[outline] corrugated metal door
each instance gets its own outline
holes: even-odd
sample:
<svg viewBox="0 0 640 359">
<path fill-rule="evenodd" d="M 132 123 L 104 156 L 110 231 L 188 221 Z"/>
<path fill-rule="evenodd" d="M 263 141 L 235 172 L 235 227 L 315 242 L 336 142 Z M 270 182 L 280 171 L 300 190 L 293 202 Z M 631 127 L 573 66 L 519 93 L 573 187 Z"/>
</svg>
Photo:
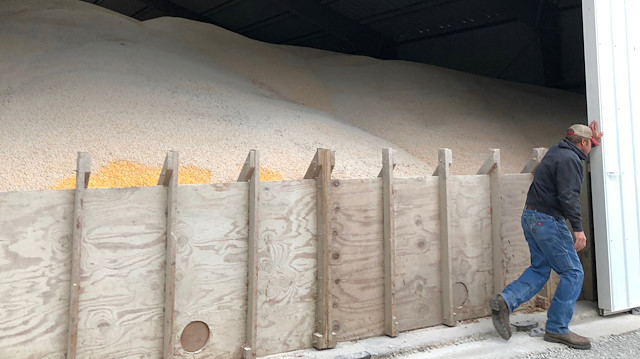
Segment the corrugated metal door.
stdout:
<svg viewBox="0 0 640 359">
<path fill-rule="evenodd" d="M 596 265 L 598 305 L 604 315 L 640 307 L 640 236 L 639 232 L 640 208 L 640 59 L 638 55 L 640 31 L 640 0 L 583 0 L 583 16 L 588 113 L 589 121 L 598 120 L 605 134 L 601 147 L 591 152 L 593 213 L 595 234 Z"/>
</svg>

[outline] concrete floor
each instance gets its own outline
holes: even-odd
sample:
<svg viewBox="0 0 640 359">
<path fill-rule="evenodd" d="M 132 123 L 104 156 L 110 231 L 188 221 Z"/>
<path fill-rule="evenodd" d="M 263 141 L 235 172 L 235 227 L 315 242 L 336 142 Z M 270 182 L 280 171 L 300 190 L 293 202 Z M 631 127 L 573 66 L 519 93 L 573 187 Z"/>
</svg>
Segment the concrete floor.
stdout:
<svg viewBox="0 0 640 359">
<path fill-rule="evenodd" d="M 291 359 L 295 358 L 324 359 L 353 359 L 386 358 L 418 359 L 423 358 L 515 358 L 543 352 L 555 348 L 567 348 L 563 345 L 545 342 L 541 337 L 530 336 L 527 332 L 516 332 L 509 341 L 505 341 L 498 336 L 493 327 L 490 316 L 473 323 L 464 323 L 454 327 L 439 326 L 403 333 L 396 338 L 378 337 L 351 342 L 339 343 L 336 348 L 322 351 L 310 349 L 261 357 L 265 359 Z M 640 330 L 640 315 L 624 313 L 601 317 L 594 302 L 578 302 L 573 320 L 570 325 L 572 331 L 588 337 L 593 341 L 613 335 L 620 335 Z M 538 322 L 540 328 L 544 328 L 546 312 L 532 314 L 520 313 L 512 314 L 511 323 L 531 320 Z"/>
</svg>

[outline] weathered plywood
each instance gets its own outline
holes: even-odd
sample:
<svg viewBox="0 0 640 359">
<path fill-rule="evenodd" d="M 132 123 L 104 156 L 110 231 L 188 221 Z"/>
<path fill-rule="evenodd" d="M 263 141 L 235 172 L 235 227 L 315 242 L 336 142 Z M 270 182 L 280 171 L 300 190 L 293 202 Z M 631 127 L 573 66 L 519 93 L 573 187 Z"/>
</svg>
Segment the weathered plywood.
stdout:
<svg viewBox="0 0 640 359">
<path fill-rule="evenodd" d="M 428 177 L 424 178 L 395 178 L 396 234 L 396 296 L 397 314 L 400 330 L 404 331 L 436 325 L 442 323 L 442 313 L 440 251 L 440 233 L 438 194 L 438 177 Z"/>
<path fill-rule="evenodd" d="M 162 357 L 163 345 L 163 317 L 165 274 L 167 189 L 161 187 L 85 190 L 79 306 L 78 351 L 79 358 Z M 247 334 L 247 279 L 249 202 L 247 182 L 177 187 L 177 241 L 174 337 L 173 354 L 177 357 L 202 358 L 241 358 Z M 73 228 L 73 191 L 0 193 L 0 321 L 0 357 L 37 358 L 63 358 L 66 350 L 69 289 L 71 232 Z M 258 190 L 258 282 L 256 347 L 258 356 L 311 347 L 316 324 L 317 279 L 317 180 L 259 183 Z M 341 342 L 384 334 L 384 234 L 382 178 L 359 180 L 332 180 L 329 184 L 329 262 L 330 328 Z M 439 187 L 438 177 L 394 179 L 396 313 L 400 331 L 437 325 L 443 322 Z M 449 177 L 451 272 L 455 320 L 488 316 L 487 299 L 493 294 L 492 233 L 490 178 L 486 175 Z M 519 221 L 532 174 L 507 174 L 501 176 L 501 216 L 506 282 L 514 281 L 529 264 L 528 248 Z M 180 339 L 183 329 L 193 321 L 203 321 L 210 329 L 209 341 L 201 351 L 189 353 L 182 348 Z"/>
<path fill-rule="evenodd" d="M 533 179 L 533 175 L 529 173 L 516 174 L 504 175 L 503 184 L 503 226 L 504 252 L 506 268 L 506 275 L 505 277 L 507 285 L 518 278 L 530 264 L 530 252 L 521 225 L 521 217 L 529 187 Z M 539 302 L 536 297 L 532 298 L 529 302 L 523 303 L 522 308 L 537 306 L 545 308 L 550 304 L 550 299 L 555 291 L 559 278 L 552 270 L 550 280 L 540 292 L 544 300 Z"/>
<path fill-rule="evenodd" d="M 439 187 L 439 193 L 438 200 L 440 212 L 440 249 L 442 292 L 443 324 L 450 326 L 458 325 L 455 315 L 454 305 L 452 255 L 453 255 L 452 238 L 453 233 L 452 228 L 454 222 L 451 218 L 453 217 L 452 207 L 449 204 L 453 196 L 449 179 L 450 175 L 450 166 L 452 162 L 452 154 L 450 149 L 440 148 L 438 152 L 438 166 L 435 173 L 438 177 Z"/>
<path fill-rule="evenodd" d="M 0 299 L 0 358 L 64 358 L 66 353 L 69 301 L 69 284 L 71 235 L 73 224 L 74 192 L 70 190 L 60 191 L 10 192 L 0 193 Z"/>
<path fill-rule="evenodd" d="M 332 327 L 339 341 L 382 335 L 384 331 L 384 282 L 383 247 L 382 179 L 372 180 L 334 180 L 332 186 L 330 206 L 333 247 L 331 255 L 331 275 L 330 292 L 333 298 L 333 320 Z"/>
<path fill-rule="evenodd" d="M 166 189 L 162 187 L 145 187 L 141 188 L 89 189 L 85 191 L 81 270 L 81 284 L 79 312 L 77 356 L 81 358 L 100 358 L 161 357 L 163 348 L 164 266 L 165 262 L 166 210 Z"/>
<path fill-rule="evenodd" d="M 396 303 L 395 282 L 396 278 L 395 271 L 396 248 L 395 239 L 395 190 L 393 174 L 393 170 L 396 164 L 394 152 L 391 148 L 383 149 L 383 165 L 379 175 L 383 180 L 383 202 L 384 248 L 384 299 L 385 311 L 384 318 L 385 334 L 389 336 L 394 337 L 398 335 L 398 324 L 396 310 Z"/>
<path fill-rule="evenodd" d="M 174 324 L 175 302 L 176 263 L 177 239 L 175 232 L 177 221 L 177 193 L 179 162 L 179 156 L 177 151 L 169 151 L 165 159 L 159 178 L 158 185 L 166 186 L 167 196 L 166 210 L 165 265 L 164 303 L 163 358 L 171 358 L 175 342 L 175 338 L 173 334 Z"/>
<path fill-rule="evenodd" d="M 316 180 L 303 180 L 287 182 L 264 182 L 260 184 L 259 267 L 258 304 L 257 355 L 263 355 L 283 352 L 312 347 L 311 341 L 315 326 L 316 272 Z"/>
<path fill-rule="evenodd" d="M 502 182 L 502 225 L 505 265 L 506 269 L 505 276 L 506 285 L 510 283 L 519 277 L 522 273 L 530 264 L 530 255 L 527 243 L 524 236 L 521 224 L 521 217 L 525 203 L 527 192 L 534 176 L 528 172 L 522 174 L 511 174 L 503 175 Z"/>
<path fill-rule="evenodd" d="M 461 320 L 485 316 L 489 314 L 487 304 L 493 290 L 493 279 L 492 272 L 493 268 L 490 187 L 490 178 L 486 175 L 476 175 L 472 176 L 451 176 L 449 182 L 451 189 L 451 197 L 448 204 L 451 208 L 451 251 L 453 286 L 453 301 L 457 320 Z"/>
<path fill-rule="evenodd" d="M 82 236 L 84 224 L 84 194 L 85 190 L 88 186 L 91 170 L 91 158 L 88 153 L 83 152 L 79 152 L 77 160 L 76 181 L 74 203 L 74 214 L 71 251 L 71 260 L 69 314 L 68 332 L 67 341 L 67 359 L 76 359 L 77 350 L 79 302 L 79 297 L 81 286 L 81 268 Z"/>
<path fill-rule="evenodd" d="M 255 150 L 251 150 L 248 155 L 237 182 L 244 182 L 248 181 L 248 228 L 247 249 L 248 253 L 247 260 L 247 302 L 246 331 L 244 351 L 244 359 L 255 359 L 257 350 L 256 343 L 258 288 L 258 250 L 259 220 L 259 189 L 260 177 L 259 152 Z"/>
<path fill-rule="evenodd" d="M 190 322 L 199 321 L 206 323 L 210 331 L 210 337 L 203 349 L 194 354 L 186 352 L 181 346 L 180 339 L 176 340 L 174 353 L 177 357 L 200 358 L 241 358 L 246 332 L 247 258 L 248 212 L 248 182 L 223 184 L 183 186 L 178 186 L 178 214 L 177 235 L 178 241 L 176 271 L 176 305 L 174 333 L 179 336 Z"/>
<path fill-rule="evenodd" d="M 317 271 L 316 284 L 317 289 L 316 302 L 315 329 L 312 339 L 313 346 L 318 349 L 334 348 L 337 344 L 332 325 L 333 321 L 332 316 L 332 298 L 329 292 L 329 287 L 331 280 L 330 261 L 329 256 L 332 249 L 332 239 L 330 224 L 330 211 L 329 206 L 331 173 L 335 165 L 335 151 L 319 148 L 307 171 L 304 178 L 309 179 L 315 178 L 317 191 L 316 199 L 317 243 L 316 250 L 317 254 L 316 267 Z"/>
</svg>

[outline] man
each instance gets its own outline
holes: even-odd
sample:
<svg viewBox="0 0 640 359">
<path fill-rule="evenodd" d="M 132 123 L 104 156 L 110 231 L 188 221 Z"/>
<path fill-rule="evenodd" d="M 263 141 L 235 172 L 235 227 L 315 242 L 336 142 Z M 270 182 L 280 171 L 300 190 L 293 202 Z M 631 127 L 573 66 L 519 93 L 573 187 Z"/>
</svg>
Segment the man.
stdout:
<svg viewBox="0 0 640 359">
<path fill-rule="evenodd" d="M 598 146 L 603 133 L 598 131 L 597 122 L 593 121 L 589 127 L 581 124 L 572 125 L 567 131 L 565 138 L 557 145 L 551 147 L 534 173 L 534 179 L 529 189 L 521 220 L 525 238 L 528 244 L 531 256 L 531 264 L 518 279 L 507 286 L 503 291 L 490 301 L 494 326 L 501 337 L 508 341 L 511 335 L 509 314 L 540 291 L 548 280 L 551 268 L 561 277 L 548 311 L 544 340 L 564 344 L 576 349 L 591 349 L 590 339 L 569 331 L 568 325 L 573 315 L 576 302 L 581 290 L 584 274 L 577 253 L 586 246 L 586 239 L 582 226 L 580 196 L 583 178 L 583 168 L 582 161 L 586 160 L 592 147 Z M 566 224 L 565 218 L 569 221 L 573 230 L 573 237 Z"/>
</svg>

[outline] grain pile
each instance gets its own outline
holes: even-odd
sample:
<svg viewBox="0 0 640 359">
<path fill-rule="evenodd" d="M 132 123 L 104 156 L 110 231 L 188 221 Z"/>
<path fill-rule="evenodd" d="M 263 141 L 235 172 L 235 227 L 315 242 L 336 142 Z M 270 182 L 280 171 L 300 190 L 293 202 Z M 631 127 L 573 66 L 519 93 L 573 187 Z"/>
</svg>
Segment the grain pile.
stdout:
<svg viewBox="0 0 640 359">
<path fill-rule="evenodd" d="M 161 168 L 152 168 L 140 164 L 127 161 L 117 161 L 115 162 L 109 162 L 90 176 L 89 188 L 99 188 L 156 186 L 161 172 Z M 178 185 L 191 184 L 200 184 L 211 183 L 212 174 L 210 170 L 198 168 L 193 166 L 180 166 L 178 173 Z M 278 171 L 261 167 L 259 172 L 261 181 L 283 181 L 283 176 Z M 58 181 L 51 189 L 74 189 L 76 185 L 76 176 L 74 175 Z"/>
<path fill-rule="evenodd" d="M 73 174 L 78 150 L 91 153 L 95 171 L 111 162 L 126 161 L 151 168 L 160 168 L 169 149 L 179 151 L 181 164 L 211 172 L 211 182 L 235 181 L 250 148 L 260 149 L 261 165 L 288 180 L 301 179 L 318 147 L 336 149 L 335 178 L 375 177 L 381 165 L 381 148 L 392 147 L 398 150 L 396 176 L 429 176 L 436 166 L 439 146 L 453 149 L 453 174 L 474 174 L 492 148 L 501 148 L 503 172 L 518 172 L 529 157 L 533 147 L 555 144 L 565 128 L 576 122 L 586 122 L 584 97 L 539 87 L 519 85 L 410 62 L 390 61 L 256 42 L 212 25 L 172 17 L 139 22 L 88 3 L 72 0 L 0 0 L 0 158 L 0 191 L 47 189 Z"/>
</svg>

